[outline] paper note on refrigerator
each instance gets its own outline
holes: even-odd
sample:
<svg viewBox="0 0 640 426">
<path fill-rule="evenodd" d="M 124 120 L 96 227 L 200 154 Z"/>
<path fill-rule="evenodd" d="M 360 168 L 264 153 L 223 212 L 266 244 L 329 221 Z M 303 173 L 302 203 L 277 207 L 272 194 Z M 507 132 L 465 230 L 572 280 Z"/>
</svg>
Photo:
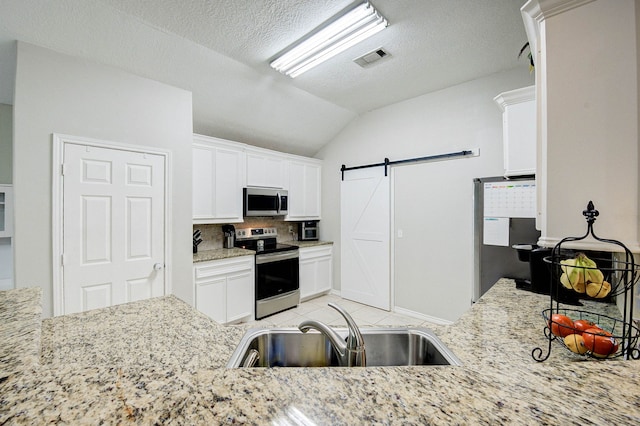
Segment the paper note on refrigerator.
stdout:
<svg viewBox="0 0 640 426">
<path fill-rule="evenodd" d="M 509 246 L 509 224 L 510 219 L 505 217 L 484 217 L 483 226 L 483 244 L 487 245 L 504 246 Z"/>
</svg>

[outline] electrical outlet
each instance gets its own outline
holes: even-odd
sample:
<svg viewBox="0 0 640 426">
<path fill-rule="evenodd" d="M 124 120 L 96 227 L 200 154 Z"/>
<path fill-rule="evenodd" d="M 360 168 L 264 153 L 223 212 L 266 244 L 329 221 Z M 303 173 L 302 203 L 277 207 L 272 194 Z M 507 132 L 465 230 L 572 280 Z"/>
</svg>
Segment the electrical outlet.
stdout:
<svg viewBox="0 0 640 426">
<path fill-rule="evenodd" d="M 288 227 L 288 231 L 289 233 L 293 233 L 294 232 L 293 227 L 294 226 L 290 225 Z"/>
</svg>

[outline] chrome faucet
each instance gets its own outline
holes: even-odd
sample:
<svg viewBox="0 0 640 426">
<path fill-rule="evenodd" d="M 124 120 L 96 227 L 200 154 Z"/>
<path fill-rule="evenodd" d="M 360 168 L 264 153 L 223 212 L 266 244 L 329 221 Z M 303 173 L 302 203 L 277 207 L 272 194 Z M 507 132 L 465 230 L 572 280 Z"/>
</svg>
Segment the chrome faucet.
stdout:
<svg viewBox="0 0 640 426">
<path fill-rule="evenodd" d="M 299 328 L 301 332 L 305 333 L 311 329 L 316 329 L 328 337 L 332 345 L 338 356 L 340 366 L 359 367 L 366 367 L 366 356 L 364 340 L 358 327 L 350 315 L 338 305 L 330 303 L 327 305 L 336 310 L 343 316 L 347 323 L 348 329 L 348 336 L 346 341 L 334 330 L 329 326 L 321 322 L 313 320 L 307 320 L 300 323 Z"/>
</svg>

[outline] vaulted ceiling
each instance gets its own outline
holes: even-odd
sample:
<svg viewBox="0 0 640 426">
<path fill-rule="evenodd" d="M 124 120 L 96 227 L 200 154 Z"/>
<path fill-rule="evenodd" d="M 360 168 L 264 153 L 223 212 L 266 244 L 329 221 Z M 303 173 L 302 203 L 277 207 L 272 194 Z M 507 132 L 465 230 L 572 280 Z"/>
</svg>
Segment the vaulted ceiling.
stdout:
<svg viewBox="0 0 640 426">
<path fill-rule="evenodd" d="M 362 1 L 343 0 L 0 0 L 0 103 L 13 104 L 13 77 L 15 73 L 15 40 L 25 41 L 70 55 L 83 57 L 193 92 L 194 132 L 311 156 L 359 114 L 407 99 L 515 67 L 527 68 L 526 61 L 516 57 L 526 38 L 520 9 L 525 0 L 370 0 L 389 22 L 388 28 L 295 79 L 281 75 L 269 67 L 269 61 L 279 52 L 339 12 Z M 361 67 L 352 60 L 381 46 L 391 55 L 366 69 Z"/>
</svg>

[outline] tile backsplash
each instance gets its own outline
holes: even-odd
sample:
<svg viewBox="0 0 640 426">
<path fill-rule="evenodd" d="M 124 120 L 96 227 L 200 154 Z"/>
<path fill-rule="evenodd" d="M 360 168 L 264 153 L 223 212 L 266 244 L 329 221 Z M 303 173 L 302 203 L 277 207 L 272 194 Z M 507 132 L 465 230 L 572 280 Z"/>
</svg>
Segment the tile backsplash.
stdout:
<svg viewBox="0 0 640 426">
<path fill-rule="evenodd" d="M 266 217 L 259 217 L 257 218 L 245 218 L 245 222 L 233 224 L 236 229 L 248 228 L 277 227 L 277 242 L 283 242 L 297 240 L 298 236 L 298 222 L 287 222 Z M 202 233 L 201 237 L 203 241 L 198 247 L 198 251 L 210 250 L 223 248 L 223 233 L 221 224 L 193 224 L 193 231 L 199 229 Z M 288 232 L 291 226 L 293 229 L 293 233 Z"/>
</svg>

